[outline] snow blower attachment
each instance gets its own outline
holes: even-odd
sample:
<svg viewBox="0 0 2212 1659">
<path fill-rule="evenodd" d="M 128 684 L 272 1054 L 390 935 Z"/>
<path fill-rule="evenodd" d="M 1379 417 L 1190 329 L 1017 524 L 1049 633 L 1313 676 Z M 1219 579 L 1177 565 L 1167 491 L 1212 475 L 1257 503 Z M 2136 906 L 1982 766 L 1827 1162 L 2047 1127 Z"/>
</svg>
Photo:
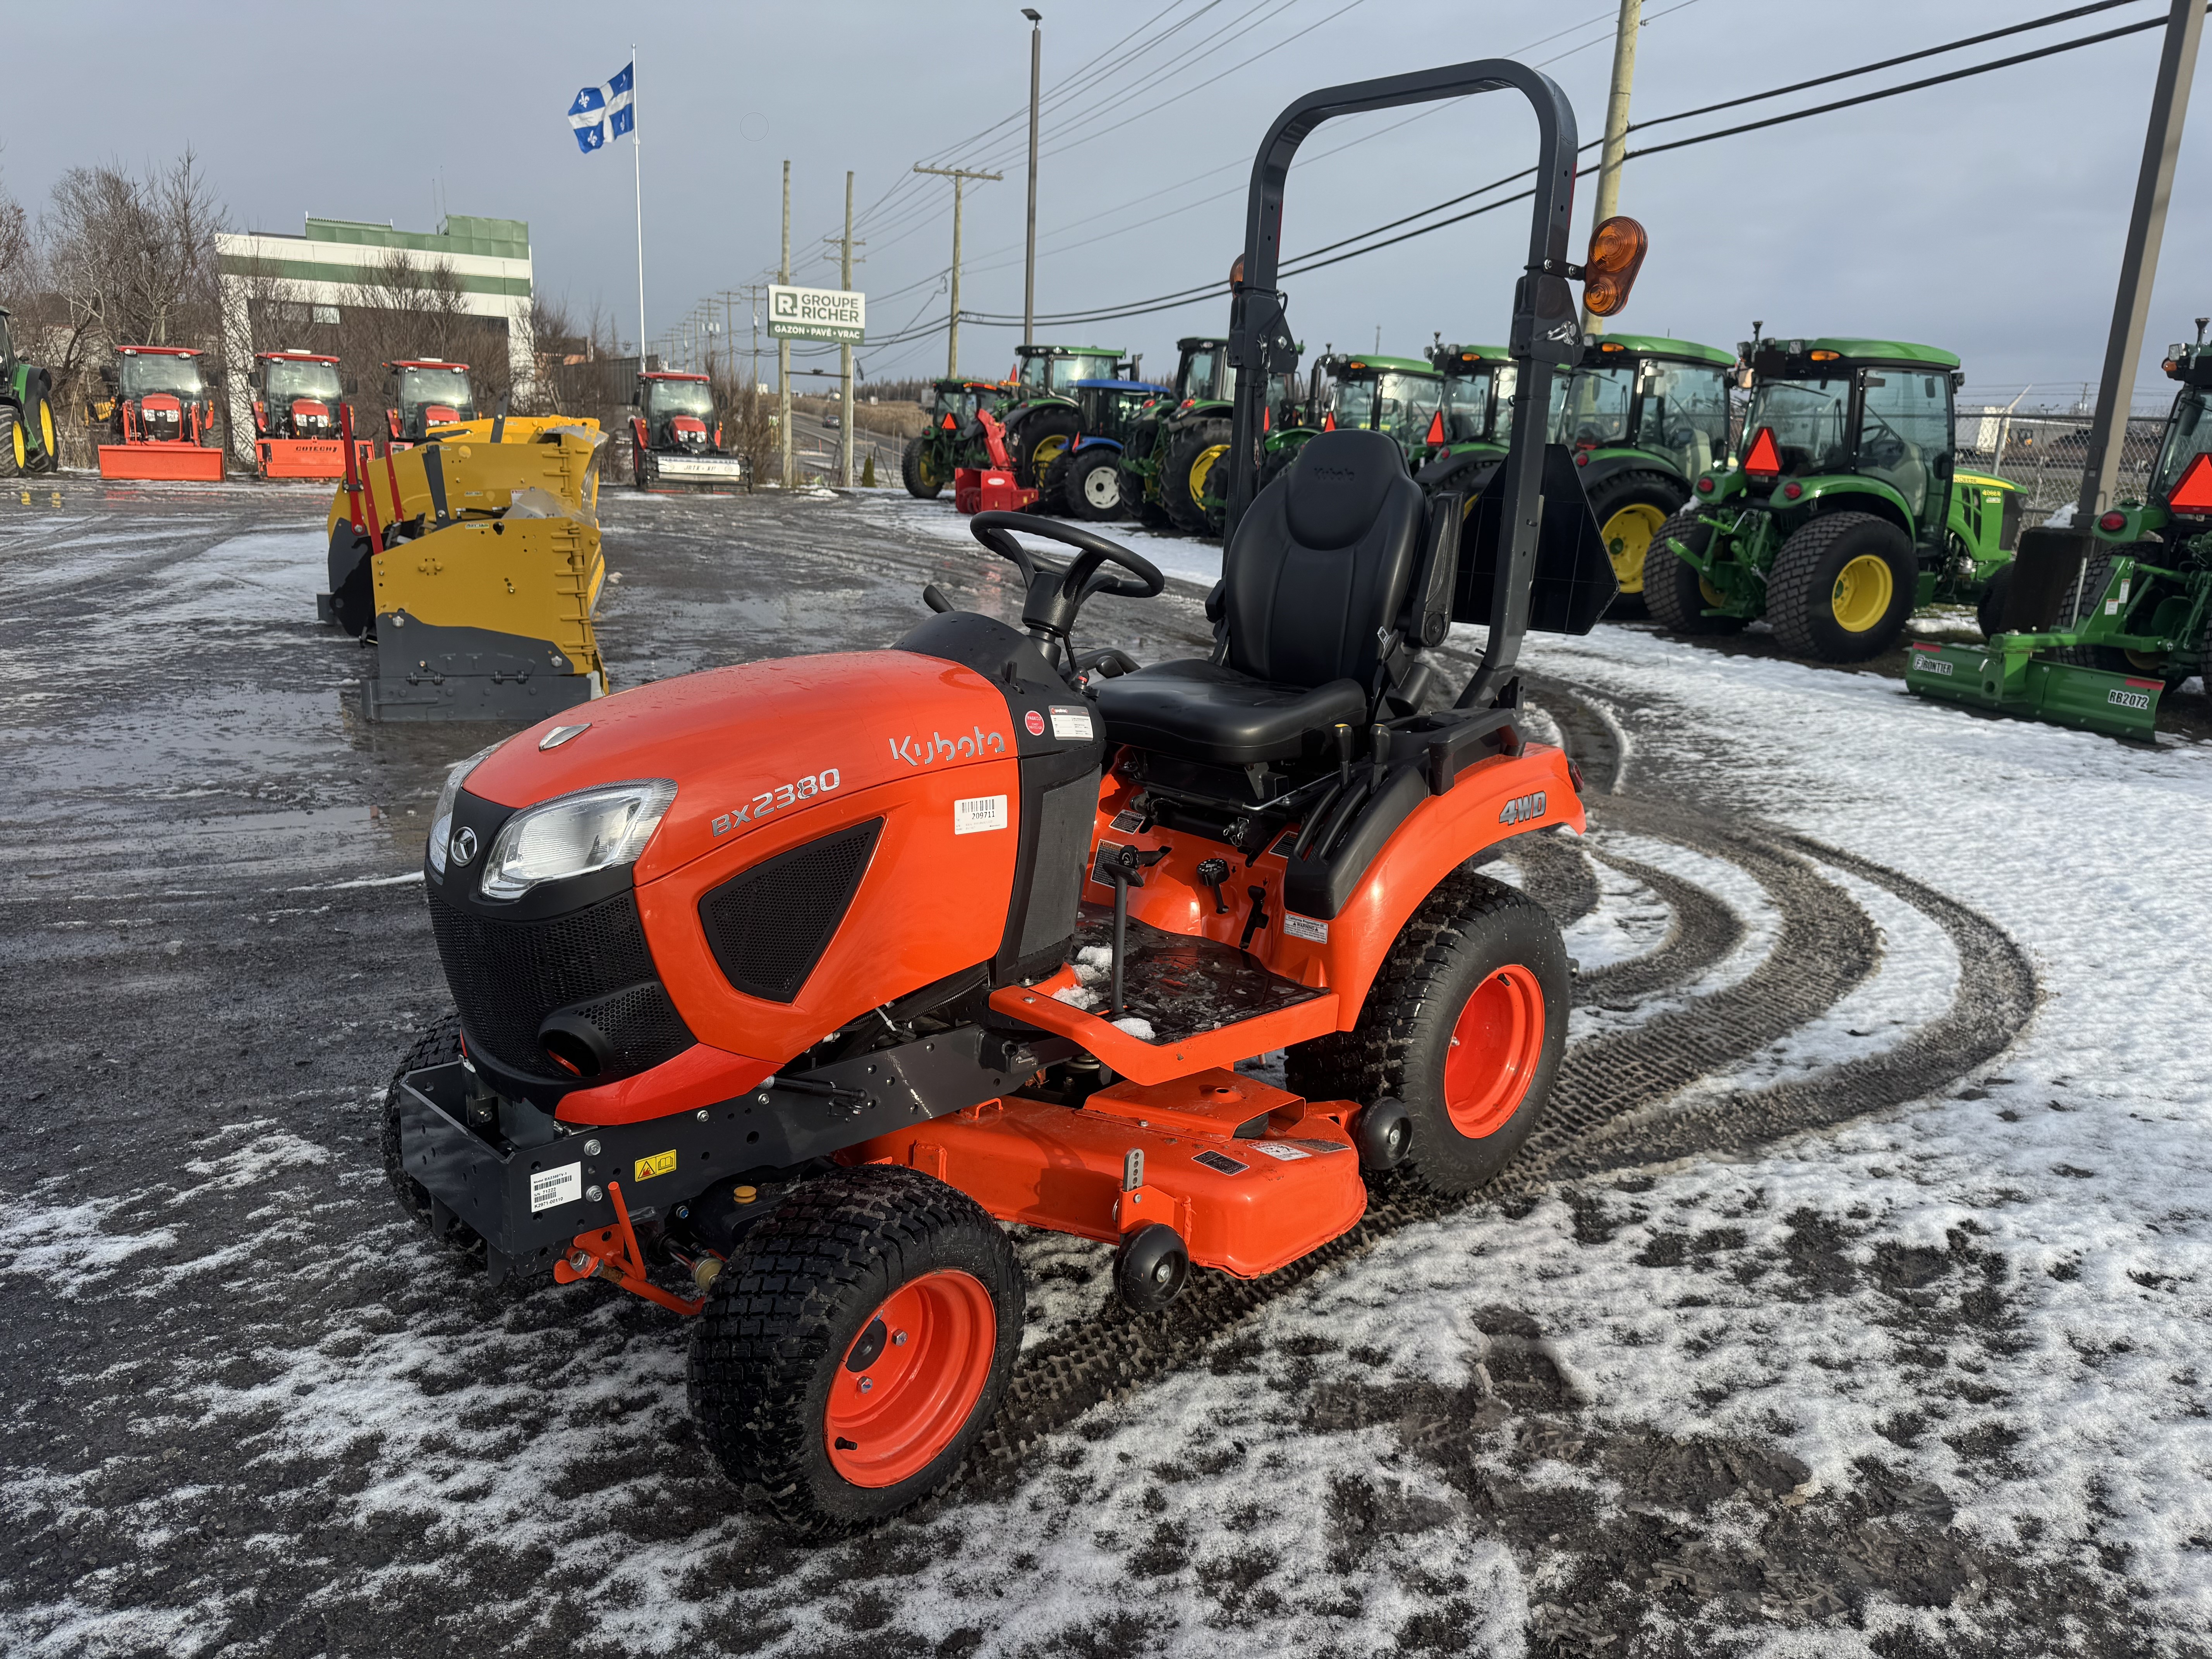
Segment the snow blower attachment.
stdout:
<svg viewBox="0 0 2212 1659">
<path fill-rule="evenodd" d="M 218 482 L 223 478 L 223 450 L 208 441 L 214 436 L 214 405 L 200 366 L 200 350 L 161 345 L 117 347 L 114 362 L 107 368 L 106 422 L 114 441 L 98 446 L 101 477 L 112 480 Z"/>
<path fill-rule="evenodd" d="M 339 432 L 343 390 L 337 357 L 296 351 L 255 353 L 250 399 L 254 427 L 254 455 L 258 473 L 264 479 L 335 480 L 345 475 L 345 465 Z M 358 441 L 365 453 L 368 441 Z"/>
<path fill-rule="evenodd" d="M 328 518 L 330 592 L 321 598 L 325 617 L 376 649 L 376 671 L 364 679 L 364 711 L 370 720 L 531 720 L 605 694 L 605 677 L 591 618 L 604 578 L 592 460 L 605 436 L 582 425 L 544 423 L 533 442 L 469 441 L 447 436 L 368 461 L 352 438 L 349 410 L 341 416 L 347 473 Z"/>
<path fill-rule="evenodd" d="M 641 373 L 632 398 L 630 423 L 633 480 L 639 489 L 751 490 L 753 480 L 750 458 L 722 449 L 722 425 L 714 409 L 709 378 L 704 374 L 665 371 Z"/>
<path fill-rule="evenodd" d="M 1139 667 L 1117 650 L 1078 650 L 1073 632 L 1092 596 L 1156 597 L 1164 580 L 1146 558 L 1085 528 L 1000 510 L 977 514 L 970 530 L 1024 584 L 1020 629 L 922 593 L 932 614 L 888 650 L 756 662 L 657 681 L 545 721 L 454 768 L 434 811 L 425 863 L 428 906 L 459 1016 L 425 1032 L 393 1079 L 382 1136 L 388 1177 L 408 1212 L 503 1277 L 593 1278 L 697 1319 L 689 1372 L 704 1443 L 752 1502 L 818 1535 L 890 1516 L 943 1485 L 997 1409 L 1021 1340 L 1025 1292 L 1005 1224 L 1050 1228 L 1115 1247 L 1115 1285 L 1133 1309 L 1164 1306 L 1199 1268 L 1252 1277 L 1298 1260 L 1357 1224 L 1372 1173 L 1465 1194 L 1506 1164 L 1539 1121 L 1565 1043 L 1570 971 L 1558 929 L 1537 902 L 1471 868 L 1520 836 L 1584 827 L 1578 777 L 1565 753 L 1525 735 L 1514 665 L 1527 626 L 1587 629 L 1614 591 L 1570 459 L 1548 473 L 1541 419 L 1551 373 L 1580 349 L 1566 240 L 1577 143 L 1573 113 L 1553 82 L 1495 59 L 1314 94 L 1279 118 L 1256 167 L 1231 353 L 1256 368 L 1288 346 L 1273 279 L 1282 184 L 1300 139 L 1328 116 L 1513 88 L 1534 106 L 1540 145 L 1531 245 L 1510 336 L 1524 389 L 1492 513 L 1425 501 L 1395 441 L 1374 431 L 1319 434 L 1265 490 L 1255 489 L 1267 374 L 1240 376 L 1229 530 L 1210 656 Z M 1437 645 L 1456 612 L 1490 622 L 1485 659 L 1454 708 L 1437 708 Z M 1036 556 L 1016 532 L 1069 548 L 1066 565 Z M 1280 1087 L 1246 1068 L 1286 1048 Z M 412 558 L 452 530 L 401 544 Z"/>
</svg>

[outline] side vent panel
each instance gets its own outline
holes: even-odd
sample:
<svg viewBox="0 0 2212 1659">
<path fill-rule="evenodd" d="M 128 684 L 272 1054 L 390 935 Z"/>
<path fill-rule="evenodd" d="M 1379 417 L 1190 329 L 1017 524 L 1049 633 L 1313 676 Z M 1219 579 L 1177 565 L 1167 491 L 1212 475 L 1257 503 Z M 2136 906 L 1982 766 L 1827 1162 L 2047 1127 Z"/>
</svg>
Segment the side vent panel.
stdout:
<svg viewBox="0 0 2212 1659">
<path fill-rule="evenodd" d="M 735 875 L 702 897 L 698 905 L 702 926 L 710 949 L 726 979 L 740 994 L 787 1005 L 796 998 L 829 945 L 854 898 L 880 836 L 884 820 L 878 817 L 787 851 Z"/>
</svg>

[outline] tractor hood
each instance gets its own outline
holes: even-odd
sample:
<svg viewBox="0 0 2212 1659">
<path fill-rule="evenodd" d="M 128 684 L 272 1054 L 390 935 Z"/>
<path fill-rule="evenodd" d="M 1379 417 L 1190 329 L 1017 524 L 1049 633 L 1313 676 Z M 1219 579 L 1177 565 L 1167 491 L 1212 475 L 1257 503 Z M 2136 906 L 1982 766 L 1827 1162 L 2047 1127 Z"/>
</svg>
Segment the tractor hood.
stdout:
<svg viewBox="0 0 2212 1659">
<path fill-rule="evenodd" d="M 781 822 L 833 794 L 842 799 L 924 769 L 946 769 L 1013 756 L 1018 749 L 1006 694 L 981 673 L 942 659 L 891 650 L 777 659 L 702 672 L 638 687 L 568 710 L 511 738 L 475 767 L 463 786 L 470 795 L 517 809 L 600 785 L 658 778 L 675 782 L 676 796 L 635 867 L 640 887 L 750 833 L 770 817 Z M 582 728 L 550 747 L 544 746 L 570 727 Z"/>
</svg>

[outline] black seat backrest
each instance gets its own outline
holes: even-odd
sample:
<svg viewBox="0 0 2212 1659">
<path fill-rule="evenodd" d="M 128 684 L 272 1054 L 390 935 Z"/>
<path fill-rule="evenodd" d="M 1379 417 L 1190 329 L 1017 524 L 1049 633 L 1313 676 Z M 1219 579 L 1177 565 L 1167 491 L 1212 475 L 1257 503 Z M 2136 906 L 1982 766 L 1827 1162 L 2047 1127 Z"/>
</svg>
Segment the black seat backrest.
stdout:
<svg viewBox="0 0 2212 1659">
<path fill-rule="evenodd" d="M 1376 675 L 1381 635 L 1400 621 L 1419 558 L 1425 499 L 1394 439 L 1378 431 L 1344 429 L 1316 434 L 1304 446 L 1287 471 L 1262 490 L 1240 523 L 1224 554 L 1223 609 L 1229 641 L 1227 665 L 1237 672 L 1277 684 L 1312 688 L 1346 677 L 1368 684 Z"/>
</svg>

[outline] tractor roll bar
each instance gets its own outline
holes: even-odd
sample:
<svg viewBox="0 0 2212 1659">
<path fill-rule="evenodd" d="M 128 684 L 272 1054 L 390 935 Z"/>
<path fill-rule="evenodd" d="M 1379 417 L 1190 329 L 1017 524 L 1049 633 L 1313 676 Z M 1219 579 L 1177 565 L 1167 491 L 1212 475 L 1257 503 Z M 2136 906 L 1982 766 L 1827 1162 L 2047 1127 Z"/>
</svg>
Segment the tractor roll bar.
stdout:
<svg viewBox="0 0 2212 1659">
<path fill-rule="evenodd" d="M 1567 282 L 1570 228 L 1579 134 L 1572 107 L 1559 84 L 1535 70 L 1508 58 L 1483 60 L 1320 89 L 1295 100 L 1278 116 L 1256 154 L 1249 196 L 1242 286 L 1233 290 L 1228 361 L 1238 368 L 1224 550 L 1257 492 L 1261 441 L 1268 376 L 1296 369 L 1297 360 L 1278 286 L 1283 197 L 1288 168 L 1303 140 L 1327 118 L 1510 88 L 1524 94 L 1537 118 L 1539 146 L 1528 262 L 1516 288 L 1509 348 L 1518 373 L 1500 519 L 1508 536 L 1497 562 L 1490 633 L 1482 661 L 1457 703 L 1464 708 L 1494 691 L 1510 674 L 1526 629 L 1540 524 L 1550 379 L 1553 367 L 1572 364 L 1583 346 L 1577 309 Z"/>
</svg>

